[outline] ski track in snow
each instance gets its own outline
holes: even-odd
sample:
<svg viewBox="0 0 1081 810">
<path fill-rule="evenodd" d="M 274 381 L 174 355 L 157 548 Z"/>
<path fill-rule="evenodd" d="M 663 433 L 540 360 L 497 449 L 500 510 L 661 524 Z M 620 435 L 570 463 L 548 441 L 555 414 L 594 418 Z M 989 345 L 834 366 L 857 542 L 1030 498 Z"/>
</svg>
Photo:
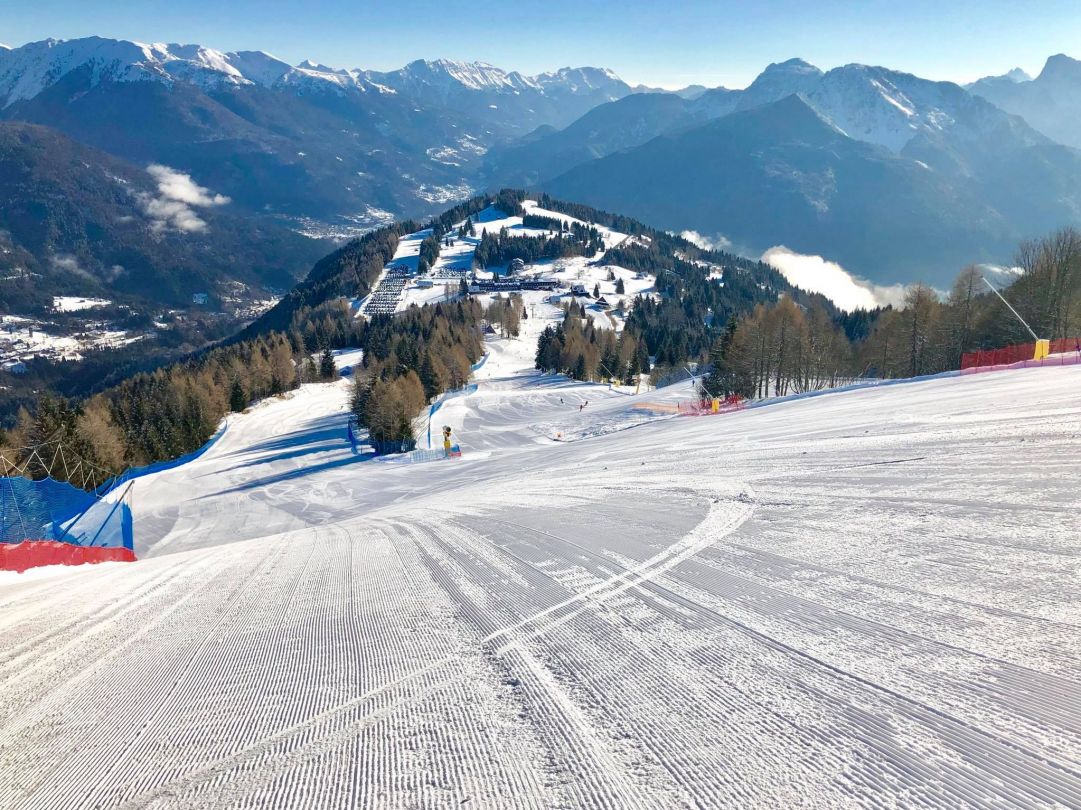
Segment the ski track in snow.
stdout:
<svg viewBox="0 0 1081 810">
<path fill-rule="evenodd" d="M 1081 525 L 1075 484 L 1081 474 L 1081 368 L 1038 369 L 864 390 L 714 417 L 633 422 L 626 394 L 528 371 L 536 335 L 553 314 L 542 309 L 519 340 L 492 340 L 476 393 L 447 399 L 436 419 L 454 428 L 465 458 L 423 465 L 372 464 L 353 454 L 345 437 L 347 383 L 312 385 L 233 417 L 223 437 L 195 462 L 135 481 L 138 561 L 0 579 L 0 808 L 194 807 L 1081 807 Z M 648 401 L 687 398 L 689 385 L 637 396 Z M 552 442 L 553 430 L 578 440 Z"/>
</svg>

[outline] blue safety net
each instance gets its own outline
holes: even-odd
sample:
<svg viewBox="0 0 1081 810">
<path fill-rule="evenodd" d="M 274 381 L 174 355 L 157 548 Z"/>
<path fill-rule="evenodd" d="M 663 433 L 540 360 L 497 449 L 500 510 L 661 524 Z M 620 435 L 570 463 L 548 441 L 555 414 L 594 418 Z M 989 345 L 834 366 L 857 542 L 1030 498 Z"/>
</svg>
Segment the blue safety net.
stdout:
<svg viewBox="0 0 1081 810">
<path fill-rule="evenodd" d="M 121 499 L 102 498 L 55 479 L 33 480 L 21 477 L 1 477 L 0 482 L 0 542 L 17 543 L 29 540 L 49 540 L 84 546 L 133 548 L 132 518 L 129 506 Z"/>
</svg>

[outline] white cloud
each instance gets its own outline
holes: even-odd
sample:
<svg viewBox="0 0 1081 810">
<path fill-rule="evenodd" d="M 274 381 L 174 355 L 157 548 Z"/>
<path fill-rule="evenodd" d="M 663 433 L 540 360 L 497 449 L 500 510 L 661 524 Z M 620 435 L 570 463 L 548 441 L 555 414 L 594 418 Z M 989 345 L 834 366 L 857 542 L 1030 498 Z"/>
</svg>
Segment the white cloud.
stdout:
<svg viewBox="0 0 1081 810">
<path fill-rule="evenodd" d="M 157 232 L 172 230 L 184 233 L 200 232 L 206 229 L 206 222 L 197 214 L 196 209 L 225 205 L 231 200 L 223 195 L 211 193 L 208 189 L 195 183 L 189 175 L 160 164 L 150 164 L 147 171 L 158 183 L 158 197 L 142 193 L 139 198 L 147 215 L 152 221 L 152 228 Z"/>
<path fill-rule="evenodd" d="M 56 254 L 49 259 L 54 269 L 59 271 L 81 276 L 90 279 L 94 279 L 94 276 L 80 265 L 78 258 L 73 255 L 67 254 Z"/>
<path fill-rule="evenodd" d="M 722 234 L 717 234 L 713 237 L 708 237 L 694 230 L 684 230 L 679 235 L 684 239 L 690 242 L 700 248 L 707 250 L 729 251 L 733 248 L 730 240 Z"/>
<path fill-rule="evenodd" d="M 820 256 L 799 254 L 783 246 L 770 247 L 762 256 L 761 260 L 777 269 L 792 284 L 805 290 L 823 294 L 842 310 L 850 311 L 861 308 L 867 309 L 890 304 L 898 305 L 903 301 L 904 285 L 879 286 L 850 274 L 838 263 L 827 260 Z"/>
<path fill-rule="evenodd" d="M 976 266 L 979 271 L 985 275 L 991 275 L 993 280 L 997 280 L 1003 283 L 1010 283 L 1018 277 L 1024 274 L 1024 270 L 1020 267 L 1008 267 L 991 264 L 980 264 Z"/>
</svg>

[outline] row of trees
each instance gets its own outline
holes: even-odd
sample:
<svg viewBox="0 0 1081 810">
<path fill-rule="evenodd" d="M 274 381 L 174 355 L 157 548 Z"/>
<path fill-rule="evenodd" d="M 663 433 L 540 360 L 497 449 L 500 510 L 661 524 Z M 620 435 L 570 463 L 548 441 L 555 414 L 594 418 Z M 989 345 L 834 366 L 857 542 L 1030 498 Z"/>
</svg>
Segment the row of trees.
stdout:
<svg viewBox="0 0 1081 810">
<path fill-rule="evenodd" d="M 908 287 L 901 306 L 836 317 L 820 306 L 800 307 L 786 297 L 770 305 L 758 304 L 751 313 L 731 320 L 710 350 L 711 373 L 703 385 L 710 397 L 736 393 L 748 396 L 782 395 L 837 385 L 845 380 L 863 377 L 897 378 L 930 374 L 959 368 L 964 353 L 1032 341 L 1031 334 L 1000 298 L 988 289 L 977 266 L 963 269 L 943 299 L 923 283 Z M 1081 328 L 1081 235 L 1071 227 L 1020 246 L 1017 277 L 1002 293 L 1038 336 L 1053 339 L 1076 337 Z"/>
<path fill-rule="evenodd" d="M 368 429 L 370 437 L 378 446 L 393 444 L 407 446 L 413 441 L 412 420 L 431 399 L 443 392 L 463 386 L 470 376 L 471 366 L 483 353 L 480 325 L 484 313 L 479 303 L 469 298 L 457 302 L 414 308 L 395 316 L 375 316 L 360 337 L 359 344 L 365 351 L 363 368 L 354 378 L 351 400 L 351 409 L 359 424 Z"/>
<path fill-rule="evenodd" d="M 496 297 L 486 309 L 484 317 L 494 330 L 498 328 L 500 336 L 505 338 L 518 337 L 520 330 L 520 321 L 528 317 L 520 294 L 512 294 L 507 298 Z"/>
<path fill-rule="evenodd" d="M 555 259 L 576 256 L 593 257 L 603 248 L 603 241 L 598 233 L 580 235 L 573 232 L 559 232 L 552 236 L 510 236 L 505 227 L 495 236 L 484 230 L 474 253 L 474 263 L 481 268 L 504 265 L 515 259 L 520 259 L 527 263 L 545 259 Z"/>
<path fill-rule="evenodd" d="M 419 248 L 418 269 L 418 273 L 422 275 L 427 274 L 435 263 L 439 255 L 442 236 L 442 234 L 437 235 L 433 230 L 433 233 L 423 239 Z"/>
<path fill-rule="evenodd" d="M 568 308 L 563 321 L 557 326 L 547 326 L 539 337 L 535 365 L 540 370 L 563 373 L 582 381 L 616 379 L 626 383 L 633 383 L 639 373 L 650 373 L 649 353 L 645 343 L 627 329 L 617 336 L 613 329 L 598 328 L 591 317 L 586 317 L 583 309 L 573 302 Z"/>
<path fill-rule="evenodd" d="M 89 483 L 96 485 L 127 468 L 176 457 L 194 451 L 209 439 L 225 413 L 245 408 L 252 400 L 285 392 L 304 382 L 336 376 L 333 361 L 316 363 L 303 340 L 295 345 L 286 334 L 272 334 L 208 352 L 200 358 L 135 376 L 78 404 L 63 398 L 43 395 L 33 413 L 21 409 L 15 427 L 3 437 L 5 460 L 16 466 L 30 458 L 30 474 L 84 483 L 82 475 L 73 479 L 71 465 L 60 453 L 20 457 L 28 448 L 59 445 L 97 470 Z"/>
</svg>

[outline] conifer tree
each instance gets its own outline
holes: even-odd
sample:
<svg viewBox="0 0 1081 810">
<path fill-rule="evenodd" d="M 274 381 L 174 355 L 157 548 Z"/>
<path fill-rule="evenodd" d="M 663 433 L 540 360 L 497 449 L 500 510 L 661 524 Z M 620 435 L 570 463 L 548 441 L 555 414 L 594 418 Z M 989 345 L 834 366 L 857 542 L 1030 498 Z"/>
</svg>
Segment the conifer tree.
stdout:
<svg viewBox="0 0 1081 810">
<path fill-rule="evenodd" d="M 233 412 L 242 412 L 247 406 L 247 396 L 241 383 L 239 377 L 234 377 L 230 391 L 229 400 L 230 410 Z"/>
<path fill-rule="evenodd" d="M 329 346 L 325 346 L 321 355 L 319 369 L 321 378 L 326 381 L 334 380 L 338 378 L 338 373 L 333 354 Z"/>
</svg>

